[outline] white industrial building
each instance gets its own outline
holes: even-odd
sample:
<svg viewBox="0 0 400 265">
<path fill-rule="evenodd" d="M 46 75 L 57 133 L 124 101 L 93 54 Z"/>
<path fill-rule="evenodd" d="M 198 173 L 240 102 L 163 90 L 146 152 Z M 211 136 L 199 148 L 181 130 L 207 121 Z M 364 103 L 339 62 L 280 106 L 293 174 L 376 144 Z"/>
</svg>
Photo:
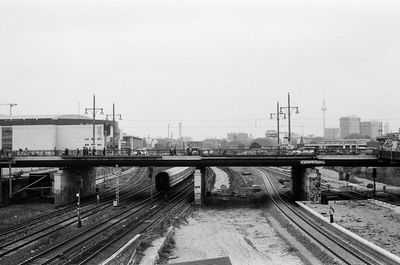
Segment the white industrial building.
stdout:
<svg viewBox="0 0 400 265">
<path fill-rule="evenodd" d="M 13 116 L 11 120 L 9 116 L 4 116 L 0 115 L 0 143 L 3 150 L 51 150 L 55 149 L 62 150 L 66 148 L 71 149 L 93 148 L 93 119 L 80 115 L 35 116 Z M 105 120 L 95 120 L 95 148 L 98 150 L 105 148 L 109 148 L 112 141 L 114 123 L 116 128 L 115 143 L 119 145 L 119 134 L 118 123 Z"/>
</svg>

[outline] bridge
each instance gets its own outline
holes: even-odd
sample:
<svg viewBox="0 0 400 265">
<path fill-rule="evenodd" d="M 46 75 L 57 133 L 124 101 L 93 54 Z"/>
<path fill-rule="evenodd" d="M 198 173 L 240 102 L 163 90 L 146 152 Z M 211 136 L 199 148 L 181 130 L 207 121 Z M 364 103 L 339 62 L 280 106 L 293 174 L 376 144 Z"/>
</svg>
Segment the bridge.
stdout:
<svg viewBox="0 0 400 265">
<path fill-rule="evenodd" d="M 252 166 L 256 167 L 277 166 L 313 167 L 318 166 L 343 166 L 366 167 L 381 167 L 400 166 L 400 160 L 390 159 L 390 157 L 384 156 L 379 157 L 375 155 L 314 155 L 292 156 L 288 155 L 274 156 L 179 156 L 122 156 L 119 155 L 115 156 L 28 156 L 6 157 L 0 158 L 0 167 L 13 167 L 17 168 L 32 167 L 51 167 L 70 168 L 93 167 L 135 166 L 142 167 L 154 166 L 155 167 L 164 167 L 187 166 L 193 167 L 224 166 L 228 167 L 235 166 Z"/>
<path fill-rule="evenodd" d="M 184 166 L 202 168 L 213 166 L 234 167 L 234 166 L 255 167 L 265 167 L 272 166 L 276 167 L 287 166 L 292 167 L 292 188 L 295 199 L 301 199 L 304 195 L 304 185 L 307 173 L 307 168 L 312 168 L 322 166 L 365 167 L 400 167 L 400 152 L 381 151 L 376 155 L 363 154 L 331 155 L 318 155 L 314 154 L 292 155 L 289 154 L 285 155 L 254 155 L 196 156 L 180 155 L 174 156 L 158 154 L 160 155 L 131 156 L 122 154 L 110 155 L 88 155 L 84 156 L 72 155 L 61 155 L 61 156 L 45 154 L 32 156 L 22 155 L 4 156 L 0 157 L 0 168 L 8 168 L 11 176 L 11 168 L 18 168 L 31 167 L 38 168 L 42 167 L 59 168 L 57 172 L 53 173 L 55 200 L 56 203 L 62 203 L 73 200 L 76 191 L 79 187 L 81 182 L 86 183 L 81 187 L 83 190 L 83 194 L 89 195 L 95 193 L 97 173 L 95 168 L 102 167 L 136 167 L 169 167 Z M 12 178 L 9 178 L 9 190 L 13 190 Z"/>
</svg>

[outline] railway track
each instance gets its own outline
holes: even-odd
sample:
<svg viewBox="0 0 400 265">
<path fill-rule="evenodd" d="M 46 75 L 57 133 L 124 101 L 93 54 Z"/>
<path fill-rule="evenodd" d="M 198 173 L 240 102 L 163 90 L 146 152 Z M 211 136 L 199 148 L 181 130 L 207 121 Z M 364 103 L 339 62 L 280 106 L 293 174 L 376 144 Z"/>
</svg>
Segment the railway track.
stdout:
<svg viewBox="0 0 400 265">
<path fill-rule="evenodd" d="M 396 206 L 400 206 L 400 203 L 395 202 L 380 198 L 375 197 L 365 193 L 366 192 L 361 192 L 354 190 L 339 190 L 333 189 L 327 184 L 321 183 L 321 189 L 324 190 L 328 190 L 332 192 L 336 195 L 342 198 L 354 200 L 364 200 L 371 199 L 390 204 L 391 205 Z M 270 167 L 269 166 L 268 171 L 274 172 L 272 173 L 277 174 L 287 177 L 291 178 L 291 176 L 289 172 L 285 171 L 279 171 L 276 169 Z"/>
<path fill-rule="evenodd" d="M 20 264 L 86 264 L 91 259 L 100 253 L 106 248 L 118 241 L 129 233 L 141 233 L 155 222 L 175 206 L 177 202 L 182 202 L 182 200 L 188 200 L 189 196 L 193 197 L 193 183 L 191 180 L 190 184 L 185 186 L 183 190 L 175 191 L 173 197 L 170 202 L 165 203 L 163 198 L 157 198 L 157 200 L 152 202 L 149 198 L 142 201 L 117 214 L 98 223 L 94 226 L 59 243 L 31 257 Z M 148 220 L 152 220 L 152 222 L 145 222 Z"/>
<path fill-rule="evenodd" d="M 72 211 L 76 210 L 76 202 L 69 204 L 63 208 L 53 211 L 49 213 L 39 215 L 19 224 L 5 228 L 0 230 L 0 242 L 8 235 L 17 232 L 26 231 L 31 227 L 35 225 L 40 224 L 50 219 L 59 217 Z M 121 193 L 125 190 L 129 190 L 143 179 L 146 175 L 146 171 L 141 168 L 137 179 L 125 186 L 120 189 Z M 111 190 L 106 191 L 101 194 L 101 197 L 104 202 L 110 201 L 115 193 L 116 192 Z M 97 202 L 96 198 L 92 198 L 82 203 L 81 204 L 82 209 L 87 206 L 91 206 Z M 132 173 L 131 169 L 120 173 L 118 176 L 119 177 L 128 173 Z"/>
<path fill-rule="evenodd" d="M 189 185 L 178 195 L 169 202 L 168 203 L 162 202 L 158 205 L 157 209 L 144 218 L 140 220 L 136 220 L 125 227 L 123 231 L 114 233 L 114 234 L 98 244 L 89 251 L 84 254 L 77 257 L 70 261 L 63 263 L 63 265 L 72 264 L 78 264 L 80 265 L 87 264 L 97 256 L 117 242 L 126 236 L 130 234 L 131 239 L 136 234 L 142 234 L 152 227 L 156 226 L 159 222 L 163 221 L 165 216 L 174 214 L 175 212 L 177 216 L 177 211 L 182 208 L 188 203 L 193 200 L 193 185 Z M 153 222 L 146 222 L 150 220 Z"/>
<path fill-rule="evenodd" d="M 9 258 L 30 246 L 31 247 L 37 244 L 39 244 L 47 238 L 56 237 L 57 234 L 62 233 L 63 230 L 67 229 L 71 230 L 70 226 L 76 223 L 76 215 L 73 211 L 69 214 L 64 212 L 57 211 L 51 215 L 39 216 L 34 221 L 13 227 L 13 231 L 19 228 L 22 228 L 22 236 L 14 235 L 10 235 L 7 239 L 4 232 L 3 238 L 0 242 L 2 242 L 0 248 L 0 263 L 5 262 L 5 259 Z M 150 186 L 146 186 L 138 189 L 134 188 L 142 179 L 147 174 L 142 170 L 136 179 L 125 186 L 126 192 L 120 196 L 120 202 L 129 200 L 134 196 L 148 190 Z M 81 211 L 82 220 L 100 213 L 108 208 L 113 208 L 109 201 L 114 199 L 110 197 L 107 201 L 97 204 L 97 200 L 94 202 L 88 203 Z M 24 228 L 36 225 L 38 225 L 28 231 Z M 58 219 L 53 222 L 47 221 L 46 218 Z M 77 209 L 75 205 L 72 209 L 73 210 Z M 40 221 L 44 224 L 39 225 Z"/>
<path fill-rule="evenodd" d="M 327 224 L 320 221 L 316 218 L 306 214 L 279 196 L 278 192 L 275 189 L 267 170 L 263 169 L 257 169 L 265 184 L 267 192 L 271 200 L 281 213 L 285 216 L 301 231 L 309 236 L 327 251 L 345 264 L 397 264 L 399 264 L 374 249 L 359 242 L 348 236 L 346 236 L 340 231 Z"/>
</svg>

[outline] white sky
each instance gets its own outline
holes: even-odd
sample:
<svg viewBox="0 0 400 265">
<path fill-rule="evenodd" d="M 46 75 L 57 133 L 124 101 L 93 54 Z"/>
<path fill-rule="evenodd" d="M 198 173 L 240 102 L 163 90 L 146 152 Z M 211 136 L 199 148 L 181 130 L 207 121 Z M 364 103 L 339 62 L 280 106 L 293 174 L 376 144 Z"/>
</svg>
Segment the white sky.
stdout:
<svg viewBox="0 0 400 265">
<path fill-rule="evenodd" d="M 234 131 L 251 133 L 256 137 L 263 136 L 266 129 L 276 129 L 276 120 L 269 120 L 269 114 L 276 111 L 276 100 L 280 101 L 281 106 L 287 106 L 287 92 L 291 93 L 291 105 L 300 107 L 300 114 L 292 116 L 292 130 L 298 133 L 322 135 L 322 100 L 325 95 L 327 107 L 327 127 L 338 127 L 339 116 L 358 115 L 363 120 L 377 119 L 390 123 L 392 131 L 396 131 L 400 125 L 399 114 L 400 110 L 398 86 L 400 78 L 400 1 L 313 0 L 307 1 L 290 0 L 260 1 L 183 0 L 179 1 L 131 0 L 95 1 L 61 0 L 0 0 L 0 103 L 19 103 L 12 111 L 16 115 L 78 113 L 78 104 L 83 114 L 84 107 L 92 107 L 92 95 L 96 93 L 96 106 L 104 108 L 106 113 L 112 113 L 112 101 L 116 103 L 117 113 L 124 115 L 121 124 L 123 131 L 136 136 L 166 137 L 169 122 L 174 136 L 178 136 L 178 121 L 183 122 L 183 136 L 191 136 L 198 140 L 208 137 L 226 137 L 226 133 Z M 0 106 L 0 113 L 7 114 L 10 109 L 6 106 Z M 280 130 L 287 131 L 286 120 Z"/>
</svg>

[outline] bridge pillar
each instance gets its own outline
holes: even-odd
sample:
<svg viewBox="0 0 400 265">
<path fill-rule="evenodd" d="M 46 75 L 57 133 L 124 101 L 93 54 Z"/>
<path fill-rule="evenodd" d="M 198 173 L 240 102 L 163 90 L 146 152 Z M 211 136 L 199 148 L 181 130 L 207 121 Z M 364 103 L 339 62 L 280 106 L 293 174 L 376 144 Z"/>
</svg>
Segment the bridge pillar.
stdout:
<svg viewBox="0 0 400 265">
<path fill-rule="evenodd" d="M 206 169 L 207 168 L 203 167 L 201 169 L 201 199 L 202 197 L 201 202 L 201 204 L 204 204 L 205 199 L 206 195 Z"/>
<path fill-rule="evenodd" d="M 321 175 L 318 169 L 312 168 L 296 167 L 292 167 L 292 195 L 294 200 L 298 200 L 302 201 L 305 200 L 320 203 L 321 199 Z"/>
<path fill-rule="evenodd" d="M 306 193 L 306 200 L 310 201 L 314 203 L 321 203 L 321 174 L 318 169 L 312 168 L 308 168 L 306 172 L 307 172 L 306 177 L 306 185 L 305 189 Z"/>
<path fill-rule="evenodd" d="M 54 175 L 54 196 L 55 194 L 54 203 L 57 205 L 66 203 L 71 202 L 77 199 L 76 194 L 80 192 L 81 197 L 96 193 L 96 168 L 82 168 L 80 169 L 61 169 L 57 171 Z M 81 184 L 81 178 L 83 182 Z"/>
<path fill-rule="evenodd" d="M 306 168 L 298 166 L 293 166 L 292 169 L 292 196 L 294 200 L 299 201 L 306 200 L 305 185 L 306 172 Z"/>
<path fill-rule="evenodd" d="M 196 169 L 194 175 L 194 204 L 197 205 L 203 205 L 204 203 L 206 192 L 206 169 L 204 168 L 199 168 L 201 169 Z"/>
</svg>

